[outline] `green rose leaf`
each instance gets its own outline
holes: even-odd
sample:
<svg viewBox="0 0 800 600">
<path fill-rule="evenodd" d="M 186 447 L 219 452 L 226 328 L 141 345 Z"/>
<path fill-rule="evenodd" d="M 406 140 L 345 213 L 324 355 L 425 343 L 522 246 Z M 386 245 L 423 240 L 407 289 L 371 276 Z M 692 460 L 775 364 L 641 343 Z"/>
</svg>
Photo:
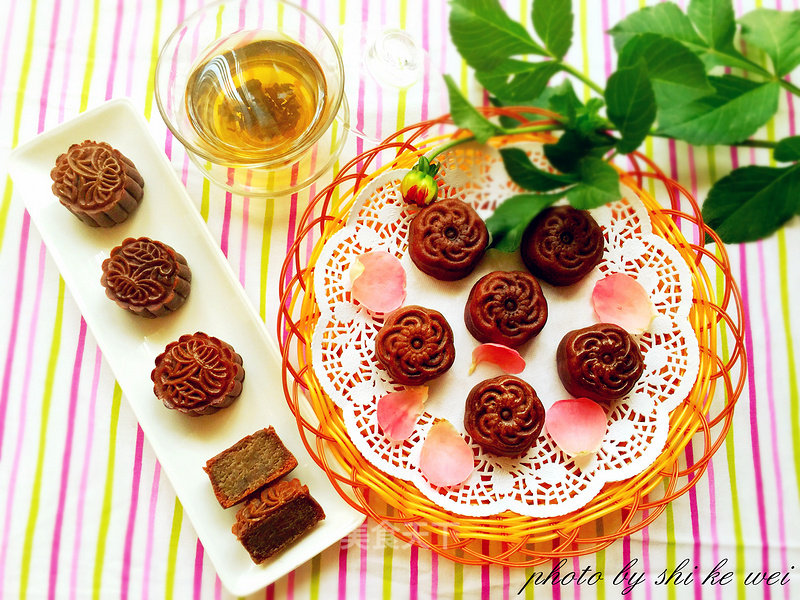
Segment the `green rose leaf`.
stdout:
<svg viewBox="0 0 800 600">
<path fill-rule="evenodd" d="M 690 0 L 687 12 L 690 20 L 706 43 L 712 48 L 726 50 L 732 47 L 736 26 L 732 0 Z"/>
<path fill-rule="evenodd" d="M 530 62 L 511 59 L 503 61 L 489 71 L 477 71 L 476 76 L 478 81 L 492 94 L 505 104 L 516 104 L 539 96 L 544 90 L 551 77 L 561 69 L 560 65 L 553 61 Z"/>
<path fill-rule="evenodd" d="M 782 139 L 778 142 L 774 150 L 773 157 L 778 161 L 783 162 L 800 161 L 800 136 L 793 136 Z"/>
<path fill-rule="evenodd" d="M 742 26 L 742 38 L 748 43 L 764 51 L 771 58 L 776 74 L 782 78 L 800 64 L 800 10 L 787 12 L 761 8 L 744 15 L 739 21 Z"/>
<path fill-rule="evenodd" d="M 664 109 L 659 115 L 659 132 L 698 145 L 729 144 L 737 143 L 749 137 L 768 121 L 777 110 L 780 86 L 776 81 L 756 82 L 733 76 L 728 75 L 721 77 L 709 76 L 709 81 L 716 90 L 714 94 L 670 109 Z"/>
<path fill-rule="evenodd" d="M 512 180 L 524 189 L 532 191 L 547 192 L 569 185 L 579 180 L 575 174 L 558 174 L 540 169 L 533 164 L 528 156 L 523 150 L 516 148 L 503 148 L 500 152 L 507 172 Z"/>
<path fill-rule="evenodd" d="M 737 169 L 715 183 L 703 205 L 702 214 L 706 223 L 713 228 L 725 243 L 737 243 L 758 240 L 773 233 L 794 215 L 800 212 L 800 164 L 782 168 L 755 166 L 748 166 Z"/>
<path fill-rule="evenodd" d="M 545 46 L 555 58 L 562 59 L 566 54 L 571 44 L 573 32 L 573 23 L 574 19 L 570 0 L 534 0 L 532 8 L 532 20 L 534 28 L 540 39 L 544 42 Z"/>
<path fill-rule="evenodd" d="M 554 193 L 550 194 L 521 194 L 510 197 L 497 207 L 493 213 L 485 222 L 492 239 L 491 246 L 505 252 L 513 252 L 519 248 L 522 236 L 527 226 L 533 218 L 537 216 L 541 211 L 563 195 L 563 193 Z"/>
<path fill-rule="evenodd" d="M 548 55 L 547 51 L 534 41 L 530 35 L 521 24 L 511 19 L 503 9 L 498 0 L 453 0 L 449 20 L 449 29 L 452 40 L 461 55 L 469 65 L 477 70 L 488 71 L 510 56 L 529 54 Z"/>
<path fill-rule="evenodd" d="M 586 157 L 580 161 L 577 172 L 581 181 L 567 191 L 567 198 L 571 205 L 578 209 L 590 209 L 621 199 L 619 184 L 619 174 L 610 164 L 600 158 L 592 157 Z"/>
<path fill-rule="evenodd" d="M 630 153 L 638 147 L 647 135 L 655 119 L 656 113 L 656 102 L 653 89 L 648 78 L 645 63 L 642 59 L 634 63 L 620 68 L 609 77 L 605 93 L 605 99 L 609 118 L 620 131 L 622 138 L 616 146 L 621 153 Z"/>
<path fill-rule="evenodd" d="M 643 59 L 659 107 L 673 107 L 714 93 L 714 89 L 709 83 L 703 62 L 680 42 L 657 34 L 647 33 L 633 36 L 619 53 L 618 66 L 629 66 Z"/>
<path fill-rule="evenodd" d="M 444 76 L 448 91 L 451 115 L 454 122 L 458 127 L 471 131 L 479 143 L 483 143 L 494 135 L 500 132 L 498 127 L 481 114 L 477 110 L 461 93 L 459 89 L 453 80 L 448 74 Z"/>
<path fill-rule="evenodd" d="M 651 7 L 647 7 L 632 13 L 609 30 L 614 39 L 615 49 L 620 52 L 630 39 L 637 34 L 650 33 L 659 34 L 699 49 L 705 44 L 695 30 L 688 16 L 673 2 L 662 2 Z"/>
</svg>

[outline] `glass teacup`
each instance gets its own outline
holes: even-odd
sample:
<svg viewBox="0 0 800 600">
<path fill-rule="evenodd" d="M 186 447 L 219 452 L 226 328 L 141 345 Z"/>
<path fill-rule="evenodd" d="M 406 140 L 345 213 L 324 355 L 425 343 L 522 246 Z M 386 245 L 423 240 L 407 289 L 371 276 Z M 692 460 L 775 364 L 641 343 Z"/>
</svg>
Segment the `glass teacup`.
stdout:
<svg viewBox="0 0 800 600">
<path fill-rule="evenodd" d="M 162 48 L 155 74 L 156 100 L 164 121 L 208 179 L 230 191 L 247 196 L 280 196 L 306 188 L 333 165 L 343 146 L 349 126 L 349 112 L 344 92 L 344 75 L 340 49 L 324 26 L 313 16 L 301 8 L 283 0 L 225 0 L 207 5 L 190 16 L 174 30 Z"/>
</svg>

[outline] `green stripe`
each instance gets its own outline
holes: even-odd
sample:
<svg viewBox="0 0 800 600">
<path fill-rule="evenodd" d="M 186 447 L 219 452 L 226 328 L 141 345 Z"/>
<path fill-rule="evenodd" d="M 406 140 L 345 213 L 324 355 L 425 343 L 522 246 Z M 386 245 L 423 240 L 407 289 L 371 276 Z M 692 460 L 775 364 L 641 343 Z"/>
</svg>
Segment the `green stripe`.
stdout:
<svg viewBox="0 0 800 600">
<path fill-rule="evenodd" d="M 463 600 L 464 565 L 459 562 L 455 562 L 454 567 L 453 600 Z M 463 551 L 458 547 L 455 552 L 457 557 L 463 557 Z"/>
<path fill-rule="evenodd" d="M 392 583 L 392 570 L 393 552 L 395 539 L 388 540 L 388 538 L 384 546 L 383 559 L 383 571 L 382 576 L 383 580 L 382 591 L 382 596 L 385 600 L 389 600 L 391 597 Z M 387 505 L 387 514 L 389 517 L 393 516 L 393 511 L 392 507 Z"/>
<path fill-rule="evenodd" d="M 603 573 L 605 573 L 606 563 L 606 554 L 604 549 L 598 551 L 596 554 L 596 571 Z M 598 600 L 604 600 L 606 596 L 606 592 L 607 578 L 604 576 L 602 583 L 598 586 L 596 591 Z M 604 535 L 604 529 L 601 518 L 596 521 L 596 532 L 598 536 Z"/>
<path fill-rule="evenodd" d="M 93 599 L 98 599 L 100 595 L 105 550 L 110 520 L 112 505 L 115 459 L 117 430 L 118 426 L 122 392 L 120 386 L 115 382 L 112 399 L 109 438 L 109 450 L 107 462 L 104 493 L 96 547 L 93 582 Z"/>
<path fill-rule="evenodd" d="M 174 507 L 167 560 L 167 565 L 165 577 L 165 600 L 172 600 L 174 592 L 175 575 L 177 558 L 177 554 L 181 529 L 183 511 L 182 506 L 176 497 Z"/>
<path fill-rule="evenodd" d="M 205 222 L 208 222 L 210 207 L 210 183 L 207 177 L 203 177 L 200 212 L 201 216 Z M 206 168 L 210 170 L 211 162 L 206 162 Z"/>
<path fill-rule="evenodd" d="M 587 41 L 588 39 L 588 29 L 587 16 L 588 12 L 586 0 L 581 0 L 580 5 L 580 10 L 581 14 L 580 21 L 580 33 L 582 42 L 582 51 L 583 73 L 586 78 L 590 78 L 590 64 Z M 591 90 L 588 85 L 584 84 L 583 86 L 584 90 L 583 94 L 584 102 L 588 101 L 591 97 Z"/>
<path fill-rule="evenodd" d="M 666 535 L 667 539 L 666 552 L 666 567 L 667 573 L 673 572 L 676 564 L 676 552 L 675 529 L 674 514 L 671 502 L 666 505 Z M 676 585 L 667 585 L 667 597 L 671 600 L 676 598 Z M 666 481 L 663 486 L 667 487 Z"/>
<path fill-rule="evenodd" d="M 65 288 L 63 278 L 59 277 L 58 292 L 53 330 L 43 392 L 37 462 L 34 476 L 22 555 L 20 575 L 20 598 L 26 598 L 32 555 L 32 548 L 41 495 L 42 478 L 46 448 L 47 428 L 52 398 L 56 370 L 61 342 Z"/>
<path fill-rule="evenodd" d="M 312 558 L 311 563 L 311 567 L 309 591 L 309 600 L 319 600 L 321 564 L 321 553 Z"/>
<path fill-rule="evenodd" d="M 30 70 L 33 48 L 33 43 L 35 31 L 37 0 L 31 0 L 28 22 L 26 45 L 22 60 L 19 82 L 17 88 L 17 99 L 14 116 L 14 125 L 11 144 L 12 149 L 18 145 L 22 111 L 24 106 L 25 91 Z M 2 249 L 13 190 L 12 180 L 7 176 L 2 202 L 0 206 L 0 251 Z"/>
<path fill-rule="evenodd" d="M 89 40 L 89 44 L 86 62 L 86 67 L 84 71 L 79 112 L 85 111 L 88 105 L 89 92 L 91 87 L 91 81 L 94 69 L 98 28 L 100 9 L 100 4 L 99 0 L 94 0 L 93 7 L 92 25 Z"/>
<path fill-rule="evenodd" d="M 261 248 L 261 272 L 259 296 L 259 313 L 263 321 L 266 320 L 266 296 L 268 276 L 268 271 L 272 229 L 274 214 L 274 199 L 266 199 L 265 204 L 262 241 Z"/>
<path fill-rule="evenodd" d="M 147 83 L 147 93 L 145 99 L 144 116 L 149 121 L 151 116 L 154 93 L 155 81 L 155 73 L 159 51 L 159 44 L 161 20 L 161 14 L 163 6 L 162 0 L 156 0 L 154 29 L 153 34 L 151 48 L 151 57 L 150 66 Z"/>
</svg>

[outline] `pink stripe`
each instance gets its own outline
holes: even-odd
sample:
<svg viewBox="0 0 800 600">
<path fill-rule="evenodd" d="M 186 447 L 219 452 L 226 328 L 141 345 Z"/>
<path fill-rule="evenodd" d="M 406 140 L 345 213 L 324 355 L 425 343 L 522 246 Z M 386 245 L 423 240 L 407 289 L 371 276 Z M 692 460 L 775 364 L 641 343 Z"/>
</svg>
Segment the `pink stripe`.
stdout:
<svg viewBox="0 0 800 600">
<path fill-rule="evenodd" d="M 577 577 L 573 582 L 573 600 L 580 600 L 580 586 L 578 583 Z M 580 571 L 580 561 L 579 557 L 573 557 L 573 572 L 579 575 Z"/>
<path fill-rule="evenodd" d="M 293 600 L 294 598 L 295 575 L 295 571 L 288 572 L 287 578 L 286 600 Z"/>
<path fill-rule="evenodd" d="M 44 243 L 40 243 L 39 263 L 36 289 L 30 323 L 25 365 L 20 401 L 20 410 L 17 427 L 18 434 L 7 491 L 6 507 L 3 532 L 2 545 L 0 549 L 0 582 L 5 581 L 5 566 L 11 528 L 10 523 L 14 501 L 17 490 L 16 483 L 18 475 L 23 444 L 28 407 L 32 365 L 34 364 L 34 350 L 42 292 L 46 254 Z M 25 224 L 28 215 L 27 210 L 23 216 L 23 232 L 27 228 Z"/>
<path fill-rule="evenodd" d="M 759 442 L 757 403 L 755 380 L 756 371 L 753 360 L 753 341 L 752 332 L 749 319 L 745 319 L 745 346 L 748 371 L 751 375 L 748 379 L 748 392 L 750 403 L 750 427 L 755 483 L 756 500 L 760 530 L 762 558 L 762 568 L 765 572 L 768 568 L 769 551 L 763 483 L 761 471 L 760 440 Z M 740 266 L 740 280 L 742 299 L 742 307 L 745 315 L 750 314 L 748 277 L 746 262 L 746 248 L 744 244 L 739 246 Z M 738 156 L 735 148 L 731 148 L 732 163 L 734 168 L 738 168 Z M 765 598 L 771 598 L 769 586 L 764 586 Z"/>
<path fill-rule="evenodd" d="M 768 412 L 770 425 L 770 438 L 776 490 L 775 499 L 777 506 L 778 529 L 783 569 L 787 570 L 788 561 L 787 554 L 787 542 L 785 534 L 785 515 L 783 499 L 783 479 L 780 464 L 781 459 L 778 445 L 779 435 L 776 419 L 777 412 L 775 401 L 773 381 L 772 340 L 767 297 L 767 290 L 766 267 L 764 255 L 763 242 L 758 242 L 756 246 L 759 268 L 760 295 L 765 343 L 765 378 L 769 408 Z M 788 593 L 788 589 L 784 586 L 784 594 Z"/>
<path fill-rule="evenodd" d="M 490 569 L 488 564 L 481 567 L 481 600 L 490 600 L 491 596 Z M 488 540 L 483 540 L 481 544 L 481 550 L 484 555 L 489 555 L 490 547 Z"/>
<path fill-rule="evenodd" d="M 11 30 L 14 23 L 17 2 L 11 2 L 9 14 L 7 18 L 2 53 L 2 63 L 0 63 L 0 89 L 5 89 L 5 82 L 9 53 L 9 48 L 11 37 Z M 2 95 L 0 95 L 0 107 L 2 107 Z"/>
<path fill-rule="evenodd" d="M 114 27 L 112 50 L 108 73 L 105 98 L 110 99 L 113 94 L 114 78 L 113 76 L 116 70 L 119 51 L 119 46 L 122 21 L 123 7 L 123 0 L 117 0 L 116 17 Z"/>
<path fill-rule="evenodd" d="M 86 442 L 79 486 L 75 535 L 73 546 L 70 579 L 70 598 L 75 599 L 78 586 L 77 582 L 79 559 L 80 555 L 85 504 L 92 453 L 96 405 L 102 358 L 103 357 L 98 347 L 95 353 L 95 362 L 90 397 L 90 403 L 86 435 Z"/>
<path fill-rule="evenodd" d="M 359 80 L 358 93 L 358 101 L 356 109 L 356 128 L 360 131 L 364 131 L 365 86 L 365 78 L 370 75 L 362 70 L 362 75 Z M 365 28 L 368 22 L 369 8 L 369 0 L 362 0 L 361 11 L 361 18 Z M 361 137 L 357 137 L 356 142 L 356 155 L 362 154 L 364 141 Z M 380 101 L 377 105 L 380 106 Z"/>
<path fill-rule="evenodd" d="M 148 600 L 149 596 L 149 580 L 154 544 L 154 534 L 157 502 L 158 498 L 160 477 L 160 464 L 156 461 L 154 465 L 154 469 L 149 502 L 147 534 L 143 570 L 143 576 L 142 594 L 143 600 Z"/>
<path fill-rule="evenodd" d="M 40 106 L 38 127 L 37 131 L 40 132 L 44 130 L 45 117 L 49 98 L 49 93 L 52 71 L 54 60 L 54 44 L 50 44 L 46 61 L 45 68 L 42 92 L 40 99 Z M 60 0 L 57 0 L 53 9 L 53 16 L 51 21 L 50 36 L 50 40 L 55 40 L 57 36 L 61 4 Z"/>
<path fill-rule="evenodd" d="M 64 507 L 70 471 L 70 461 L 72 453 L 72 445 L 74 434 L 75 416 L 86 335 L 86 321 L 81 316 L 78 342 L 73 369 L 68 413 L 66 438 L 62 461 L 58 500 L 51 549 L 48 592 L 48 599 L 55 598 L 58 573 L 59 554 L 64 514 Z"/>
<path fill-rule="evenodd" d="M 701 551 L 702 542 L 699 535 L 699 528 L 700 530 L 696 487 L 694 485 L 689 491 L 690 519 L 692 527 L 693 547 L 693 564 L 697 567 L 701 566 Z M 693 440 L 685 448 L 687 464 L 694 465 L 693 448 Z M 703 591 L 700 577 L 695 577 L 694 582 L 695 598 L 701 598 Z M 690 482 L 697 476 L 691 473 L 686 479 Z"/>
<path fill-rule="evenodd" d="M 223 253 L 227 257 L 228 255 L 228 250 L 230 226 L 232 203 L 232 193 L 226 191 L 225 196 L 225 204 L 222 225 L 220 247 Z M 232 185 L 234 178 L 234 169 L 230 168 L 228 170 L 228 185 Z"/>
<path fill-rule="evenodd" d="M 339 568 L 338 579 L 338 600 L 346 600 L 347 594 L 347 560 L 348 554 L 347 549 L 347 545 L 343 543 L 339 544 L 338 564 Z"/>
<path fill-rule="evenodd" d="M 2 386 L 0 393 L 0 458 L 2 458 L 2 453 L 5 430 L 5 424 L 11 377 L 15 352 L 25 277 L 25 269 L 30 223 L 30 218 L 27 211 L 24 210 L 19 249 L 17 272 L 11 328 L 6 354 Z"/>
<path fill-rule="evenodd" d="M 242 222 L 240 248 L 239 265 L 239 280 L 242 287 L 245 287 L 246 264 L 246 259 L 249 217 L 249 197 L 243 197 L 242 218 Z M 250 175 L 248 172 L 248 178 Z"/>
<path fill-rule="evenodd" d="M 712 551 L 712 561 L 715 566 L 720 561 L 719 551 L 719 539 L 717 529 L 715 481 L 713 461 L 709 461 L 707 470 L 709 489 L 709 509 L 711 529 Z M 720 600 L 722 596 L 721 586 L 715 586 L 715 597 Z"/>
<path fill-rule="evenodd" d="M 367 540 L 368 536 L 367 519 L 362 524 L 359 530 L 360 552 L 360 563 L 359 600 L 366 600 L 367 571 L 368 567 L 367 562 Z"/>
<path fill-rule="evenodd" d="M 136 58 L 137 43 L 140 41 L 139 32 L 141 17 L 143 11 L 142 4 L 142 0 L 137 0 L 134 12 L 134 20 L 133 24 L 131 42 L 128 54 L 128 69 L 126 83 L 126 96 L 132 96 L 132 85 L 134 72 L 134 68 L 137 63 Z"/>
<path fill-rule="evenodd" d="M 214 596 L 215 600 L 221 600 L 222 596 L 222 588 L 221 581 L 218 576 L 215 577 Z"/>
<path fill-rule="evenodd" d="M 649 577 L 651 570 L 649 552 L 649 526 L 642 529 L 642 555 L 644 572 Z M 650 585 L 644 585 L 645 593 L 645 600 L 652 600 L 652 590 Z M 648 517 L 648 510 L 643 510 L 642 518 L 645 519 Z"/>
<path fill-rule="evenodd" d="M 428 119 L 428 106 L 430 91 L 430 78 L 431 74 L 429 69 L 422 81 L 422 93 L 420 118 L 421 122 Z M 424 2 L 424 9 L 425 13 L 422 19 L 422 48 L 427 51 L 429 49 L 430 27 L 430 1 Z M 442 37 L 449 37 L 447 34 Z"/>
<path fill-rule="evenodd" d="M 552 598 L 555 600 L 561 600 L 561 585 L 552 585 Z M 559 576 L 560 579 L 560 570 L 558 569 L 560 561 L 561 560 L 557 558 L 552 558 L 552 569 L 555 569 L 555 574 L 556 572 Z"/>
<path fill-rule="evenodd" d="M 80 0 L 75 0 L 75 4 L 72 10 L 72 15 L 70 23 L 66 49 L 64 54 L 65 58 L 64 60 L 62 84 L 60 96 L 58 119 L 59 123 L 63 121 L 65 112 L 68 85 L 71 80 L 70 74 L 71 58 L 73 50 L 73 45 L 77 28 L 77 20 L 80 9 Z"/>
<path fill-rule="evenodd" d="M 419 575 L 418 570 L 419 548 L 416 544 L 412 543 L 410 550 L 409 579 L 409 600 L 418 600 L 418 579 Z"/>
<path fill-rule="evenodd" d="M 274 600 L 275 596 L 275 584 L 273 583 L 266 588 L 265 593 L 265 600 Z"/>
<path fill-rule="evenodd" d="M 438 580 L 439 576 L 438 569 L 438 554 L 435 552 L 431 552 L 431 592 L 430 594 L 431 600 L 438 600 Z M 437 536 L 433 534 L 432 539 L 433 543 L 437 543 Z"/>
<path fill-rule="evenodd" d="M 120 593 L 123 600 L 128 599 L 132 546 L 138 502 L 139 489 L 142 465 L 143 433 L 140 426 L 137 424 L 136 442 L 134 458 L 132 484 L 127 525 L 124 545 L 123 560 L 120 587 L 121 585 Z M 148 583 L 149 571 L 145 571 L 145 586 Z"/>
<path fill-rule="evenodd" d="M 194 570 L 194 581 L 193 596 L 194 600 L 198 600 L 201 598 L 202 586 L 203 559 L 204 553 L 203 546 L 198 538 L 196 545 L 196 548 Z"/>
<path fill-rule="evenodd" d="M 607 80 L 613 70 L 611 57 L 612 57 L 610 41 L 611 35 L 603 35 L 604 65 L 604 71 L 605 77 Z M 610 29 L 609 22 L 609 11 L 608 0 L 602 0 L 602 10 L 601 15 L 602 31 L 605 32 Z"/>
</svg>

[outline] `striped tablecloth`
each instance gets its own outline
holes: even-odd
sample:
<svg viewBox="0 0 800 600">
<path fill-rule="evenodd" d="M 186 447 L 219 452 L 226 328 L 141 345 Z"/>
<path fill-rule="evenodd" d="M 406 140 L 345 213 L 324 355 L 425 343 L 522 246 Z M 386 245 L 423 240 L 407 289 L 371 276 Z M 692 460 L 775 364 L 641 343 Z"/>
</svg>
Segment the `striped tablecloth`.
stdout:
<svg viewBox="0 0 800 600">
<path fill-rule="evenodd" d="M 10 180 L 3 169 L 0 209 L 0 345 L 2 349 L 2 383 L 0 387 L 0 597 L 125 598 L 228 598 L 107 366 Z M 744 298 L 749 377 L 727 438 L 696 487 L 676 501 L 651 526 L 595 555 L 572 559 L 563 570 L 605 575 L 596 585 L 529 585 L 520 596 L 544 598 L 619 597 L 624 587 L 615 577 L 629 560 L 647 577 L 629 595 L 636 598 L 800 598 L 800 420 L 795 347 L 800 338 L 800 278 L 792 264 L 800 253 L 800 224 L 796 218 L 785 230 L 763 242 L 729 248 Z M 152 82 L 159 47 L 176 24 L 202 4 L 202 0 L 3 0 L 0 4 L 0 158 L 24 140 L 110 98 L 129 96 L 145 117 L 245 289 L 271 330 L 275 327 L 279 267 L 294 236 L 294 223 L 315 189 L 276 202 L 232 197 L 206 183 L 155 112 Z M 266 598 L 514 598 L 534 570 L 462 566 L 386 537 L 379 525 L 371 522 L 266 589 Z M 376 26 L 390 25 L 408 29 L 429 52 L 436 69 L 452 74 L 475 102 L 483 96 L 448 39 L 446 2 L 429 0 L 301 0 L 333 28 L 356 12 Z M 768 162 L 769 155 L 751 149 L 699 148 L 656 140 L 644 148 L 666 171 L 703 198 L 711 180 L 737 165 Z M 641 4 L 636 0 L 574 0 L 577 33 L 568 61 L 601 82 L 614 69 L 613 47 L 603 31 Z M 376 119 L 383 135 L 441 111 L 434 98 L 424 104 L 385 102 L 378 106 L 352 106 L 356 119 Z M 772 139 L 795 133 L 797 100 L 783 94 L 779 115 L 758 135 Z M 736 577 L 724 588 L 700 580 L 724 558 Z M 745 585 L 748 573 L 779 572 L 786 585 Z M 684 573 L 696 573 L 693 582 L 658 584 L 659 575 L 681 566 Z M 529 22 L 529 1 L 506 1 L 513 16 Z M 342 157 L 347 159 L 366 148 L 365 143 L 351 138 Z M 765 7 L 798 8 L 798 0 L 762 0 Z M 738 15 L 762 3 L 758 0 L 735 0 Z"/>
</svg>

